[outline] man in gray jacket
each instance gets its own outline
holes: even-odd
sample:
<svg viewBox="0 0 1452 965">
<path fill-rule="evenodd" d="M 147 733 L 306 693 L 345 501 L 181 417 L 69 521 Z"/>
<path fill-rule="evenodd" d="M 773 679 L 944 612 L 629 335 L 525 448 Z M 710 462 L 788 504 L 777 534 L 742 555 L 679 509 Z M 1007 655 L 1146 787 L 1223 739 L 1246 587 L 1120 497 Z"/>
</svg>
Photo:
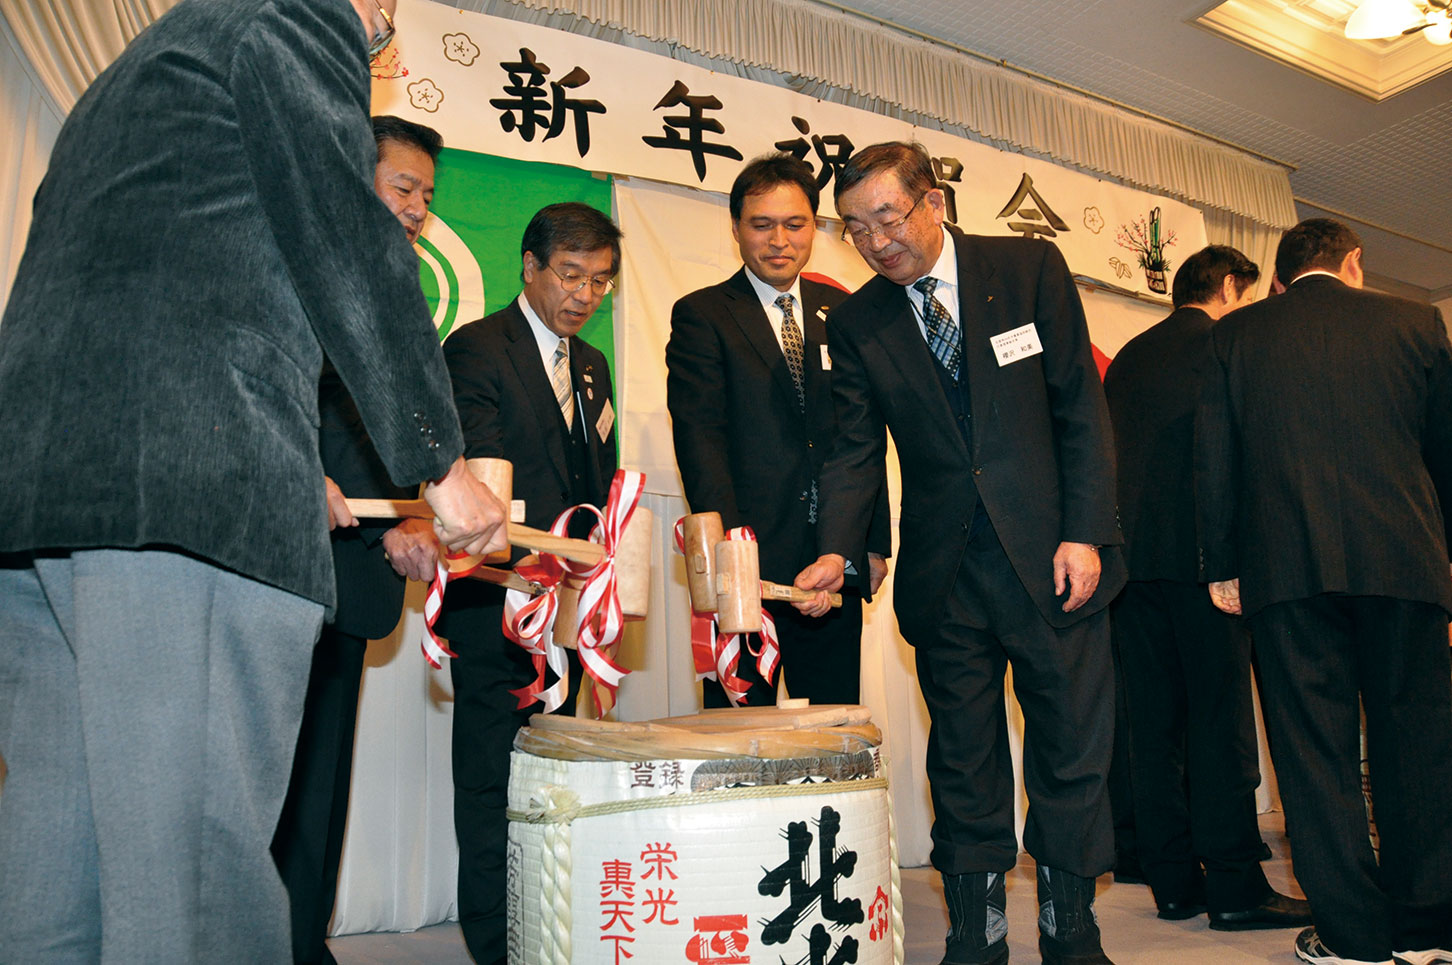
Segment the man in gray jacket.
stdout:
<svg viewBox="0 0 1452 965">
<path fill-rule="evenodd" d="M 335 597 L 318 435 L 318 377 L 325 352 L 346 384 L 395 483 L 425 482 L 443 544 L 475 553 L 499 547 L 503 509 L 463 468 L 461 432 L 412 252 L 374 190 L 367 56 L 391 35 L 394 0 L 185 0 L 136 40 L 79 101 L 62 131 L 36 199 L 33 225 L 0 332 L 0 674 L 0 750 L 8 770 L 0 816 L 0 955 L 8 961 L 287 961 L 289 955 L 287 899 L 268 850 L 287 782 L 314 640 Z"/>
</svg>

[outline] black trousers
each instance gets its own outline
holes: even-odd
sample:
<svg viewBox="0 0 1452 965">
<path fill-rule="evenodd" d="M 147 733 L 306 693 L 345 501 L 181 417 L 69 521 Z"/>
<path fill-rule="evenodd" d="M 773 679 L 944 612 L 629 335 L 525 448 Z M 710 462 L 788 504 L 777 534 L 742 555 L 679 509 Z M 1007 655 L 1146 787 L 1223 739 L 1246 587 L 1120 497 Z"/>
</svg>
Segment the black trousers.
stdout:
<svg viewBox="0 0 1452 965">
<path fill-rule="evenodd" d="M 1137 838 L 1142 868 L 1158 903 L 1206 900 L 1212 912 L 1235 911 L 1257 906 L 1270 891 L 1259 862 L 1261 846 L 1254 796 L 1259 780 L 1251 688 L 1251 641 L 1242 623 L 1215 608 L 1204 585 L 1168 581 L 1132 581 L 1116 601 L 1111 612 L 1112 630 L 1122 661 L 1129 719 L 1129 743 Z"/>
<path fill-rule="evenodd" d="M 775 623 L 781 655 L 778 677 L 784 673 L 791 698 L 809 698 L 812 705 L 860 703 L 862 607 L 860 592 L 844 588 L 842 605 L 821 618 L 809 618 L 782 601 L 767 601 L 766 606 Z M 757 670 L 755 658 L 743 651 L 737 670 L 738 677 L 750 683 L 745 703 L 752 706 L 775 706 L 777 692 L 776 681 L 764 681 Z M 732 706 L 718 682 L 708 679 L 702 682 L 704 707 L 711 708 Z"/>
<path fill-rule="evenodd" d="M 507 945 L 507 798 L 511 752 L 515 734 L 541 706 L 537 703 L 519 711 L 510 690 L 529 684 L 535 675 L 528 653 L 502 634 L 502 605 L 481 607 L 479 616 L 470 615 L 479 632 L 449 640 L 458 657 L 449 663 L 454 690 L 452 765 L 454 784 L 454 823 L 459 846 L 458 909 L 461 929 L 470 954 L 476 962 L 505 964 Z M 574 651 L 570 651 L 570 696 L 556 713 L 573 714 L 581 680 L 581 667 Z"/>
<path fill-rule="evenodd" d="M 1250 616 L 1264 686 L 1263 707 L 1287 819 L 1294 829 L 1295 864 L 1320 937 L 1337 956 L 1368 961 L 1389 960 L 1392 951 L 1445 947 L 1452 938 L 1452 691 L 1447 612 L 1431 604 L 1380 597 L 1319 596 L 1272 605 Z M 1374 812 L 1380 839 L 1380 864 L 1371 849 L 1360 772 L 1358 696 L 1364 710 Z"/>
<path fill-rule="evenodd" d="M 1014 691 L 1025 715 L 1024 778 L 1030 804 L 1024 836 L 1025 848 L 1040 864 L 1090 878 L 1110 870 L 1115 859 L 1107 780 L 1113 743 L 1114 693 L 1107 611 L 1100 611 L 1059 630 L 1045 621 L 1018 579 L 991 525 L 983 525 L 967 546 L 942 623 L 933 639 L 914 640 L 919 681 L 931 718 L 927 768 L 934 811 L 932 863 L 945 874 L 1007 871 L 1015 865 L 1018 850 L 1014 824 L 1015 783 L 1010 755 L 1004 693 L 1005 670 L 1012 663 Z M 1051 578 L 1050 560 L 1044 560 L 1045 579 Z"/>
<path fill-rule="evenodd" d="M 332 916 L 347 813 L 358 699 L 367 640 L 339 632 L 330 624 L 324 626 L 314 652 L 290 783 L 270 849 L 288 892 L 292 919 L 293 960 L 297 963 L 332 963 L 336 960 L 326 946 L 327 929 Z"/>
</svg>

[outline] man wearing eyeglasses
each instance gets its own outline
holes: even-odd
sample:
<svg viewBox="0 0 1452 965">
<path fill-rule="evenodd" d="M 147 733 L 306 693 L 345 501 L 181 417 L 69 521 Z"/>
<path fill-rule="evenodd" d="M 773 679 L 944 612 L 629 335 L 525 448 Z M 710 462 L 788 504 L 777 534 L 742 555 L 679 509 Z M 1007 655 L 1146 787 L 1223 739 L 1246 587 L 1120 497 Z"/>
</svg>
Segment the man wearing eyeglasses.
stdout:
<svg viewBox="0 0 1452 965">
<path fill-rule="evenodd" d="M 417 260 L 373 188 L 377 152 L 368 121 L 369 49 L 384 39 L 392 6 L 341 0 L 183 0 L 136 38 L 78 101 L 57 140 L 0 332 L 0 643 L 0 752 L 8 769 L 0 815 L 0 958 L 8 962 L 284 962 L 290 960 L 288 899 L 269 851 L 293 759 L 313 643 L 336 598 L 318 434 L 318 383 L 325 353 L 347 385 L 394 483 L 424 486 L 444 544 L 481 553 L 502 544 L 503 507 L 470 476 L 436 334 L 419 286 Z"/>
<path fill-rule="evenodd" d="M 674 305 L 666 354 L 668 405 L 672 419 L 676 458 L 692 512 L 718 511 L 726 528 L 749 525 L 760 543 L 762 578 L 785 583 L 817 555 L 818 476 L 835 436 L 825 318 L 847 295 L 842 289 L 800 276 L 812 253 L 819 195 L 815 174 L 799 159 L 780 153 L 752 160 L 736 178 L 729 199 L 732 232 L 744 266 L 726 281 L 686 295 Z M 813 702 L 857 704 L 860 699 L 861 597 L 881 584 L 891 546 L 885 489 L 873 515 L 873 531 L 865 544 L 872 561 L 856 560 L 860 580 L 844 597 L 843 606 L 822 616 L 810 616 L 768 601 L 781 647 L 781 660 L 790 694 Z M 777 680 L 763 680 L 753 660 L 743 654 L 736 675 L 748 685 L 744 704 L 775 705 Z M 718 680 L 703 681 L 704 706 L 725 707 L 730 700 Z"/>
<path fill-rule="evenodd" d="M 828 327 L 839 435 L 821 479 L 820 558 L 795 581 L 803 588 L 834 589 L 842 582 L 843 560 L 853 558 L 875 499 L 889 430 L 901 463 L 902 503 L 895 608 L 902 634 L 915 648 L 919 682 L 933 722 L 926 760 L 935 813 L 932 860 L 943 876 L 950 920 L 945 965 L 999 965 L 1007 960 L 1004 874 L 1015 866 L 1014 784 L 1003 698 L 1005 668 L 1012 663 L 1015 691 L 1026 720 L 1024 776 L 1030 804 L 1023 842 L 1038 864 L 1039 946 L 1048 965 L 1106 963 L 1092 906 L 1096 876 L 1110 869 L 1114 856 L 1106 780 L 1113 738 L 1113 689 L 1106 606 L 1125 581 L 1115 507 L 1112 435 L 1079 297 L 1058 248 L 1038 239 L 969 236 L 944 223 L 945 202 L 927 153 L 916 143 L 877 144 L 855 154 L 836 178 L 836 205 L 859 252 L 878 275 L 831 314 Z"/>
<path fill-rule="evenodd" d="M 534 214 L 521 240 L 523 292 L 504 308 L 453 333 L 443 346 L 464 431 L 466 457 L 502 457 L 514 463 L 514 498 L 524 500 L 526 524 L 547 530 L 562 511 L 580 503 L 603 506 L 618 462 L 611 373 L 605 356 L 578 336 L 611 288 L 620 262 L 620 231 L 604 213 L 577 201 L 549 205 Z M 459 922 L 469 951 L 478 963 L 506 962 L 506 797 L 512 739 L 533 708 L 519 709 L 510 691 L 528 685 L 535 675 L 527 653 L 502 633 L 504 590 L 476 580 L 451 583 L 438 628 L 458 655 L 450 664 L 455 695 L 453 729 L 454 820 L 460 849 L 458 897 Z M 575 651 L 571 650 L 570 693 L 559 712 L 572 713 L 582 674 Z M 570 535 L 587 536 L 591 523 L 580 513 Z"/>
</svg>

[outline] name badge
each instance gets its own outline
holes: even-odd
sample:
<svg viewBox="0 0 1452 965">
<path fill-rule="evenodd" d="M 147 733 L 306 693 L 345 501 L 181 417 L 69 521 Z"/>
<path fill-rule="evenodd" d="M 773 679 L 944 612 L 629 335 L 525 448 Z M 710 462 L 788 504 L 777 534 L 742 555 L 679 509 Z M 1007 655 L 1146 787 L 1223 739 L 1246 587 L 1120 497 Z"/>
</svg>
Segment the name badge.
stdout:
<svg viewBox="0 0 1452 965">
<path fill-rule="evenodd" d="M 824 371 L 829 371 L 833 368 L 827 345 L 824 344 L 819 346 L 820 350 L 820 357 L 821 369 Z"/>
<path fill-rule="evenodd" d="M 1030 323 L 1021 327 L 994 336 L 990 339 L 998 365 L 1002 367 L 1025 358 L 1042 353 L 1043 349 L 1038 337 L 1035 325 Z"/>
<path fill-rule="evenodd" d="M 610 400 L 606 399 L 604 406 L 595 424 L 598 438 L 603 442 L 608 441 L 615 419 L 615 414 Z"/>
</svg>

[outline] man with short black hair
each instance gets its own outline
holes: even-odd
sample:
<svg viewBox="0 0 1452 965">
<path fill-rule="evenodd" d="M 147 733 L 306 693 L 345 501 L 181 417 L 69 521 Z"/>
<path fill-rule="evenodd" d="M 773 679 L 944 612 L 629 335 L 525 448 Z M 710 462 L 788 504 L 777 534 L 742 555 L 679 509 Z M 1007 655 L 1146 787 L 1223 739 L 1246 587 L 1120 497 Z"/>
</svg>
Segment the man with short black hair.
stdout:
<svg viewBox="0 0 1452 965">
<path fill-rule="evenodd" d="M 1211 330 L 1221 317 L 1253 301 L 1259 268 L 1242 253 L 1228 246 L 1209 246 L 1188 257 L 1173 276 L 1174 313 L 1126 343 L 1109 366 L 1104 384 L 1116 442 L 1119 507 L 1130 581 L 1111 609 L 1112 633 L 1119 652 L 1127 693 L 1129 749 L 1138 855 L 1161 919 L 1180 920 L 1208 912 L 1212 930 L 1290 927 L 1310 923 L 1306 902 L 1275 894 L 1263 874 L 1254 790 L 1259 783 L 1251 688 L 1250 639 L 1238 621 L 1215 608 L 1199 581 L 1193 486 L 1194 419 L 1206 373 L 1212 365 Z"/>
<path fill-rule="evenodd" d="M 744 266 L 726 281 L 684 296 L 674 306 L 666 352 L 668 401 L 677 461 L 691 511 L 719 511 L 724 527 L 751 526 L 759 543 L 762 578 L 785 584 L 817 556 L 818 479 L 836 433 L 825 318 L 847 295 L 840 287 L 801 276 L 813 249 L 818 193 L 815 175 L 802 161 L 783 153 L 753 159 L 735 179 L 728 199 L 732 233 Z M 891 539 L 884 485 L 864 547 L 869 557 L 855 561 L 863 580 L 843 594 L 843 605 L 821 617 L 802 614 L 786 603 L 767 602 L 780 641 L 782 669 L 791 695 L 818 704 L 856 704 L 860 698 L 862 597 L 876 590 L 885 574 Z M 776 703 L 777 680 L 763 680 L 753 660 L 744 652 L 735 673 L 748 687 L 743 703 L 768 706 Z M 702 681 L 705 707 L 724 707 L 730 703 L 719 681 Z"/>
<path fill-rule="evenodd" d="M 443 346 L 463 427 L 466 458 L 499 457 L 513 462 L 513 496 L 524 501 L 527 525 L 547 530 L 562 511 L 577 504 L 605 505 L 618 460 L 611 371 L 604 355 L 578 335 L 612 287 L 620 262 L 620 231 L 605 214 L 580 202 L 544 206 L 529 222 L 521 242 L 523 291 L 503 309 L 454 331 Z M 499 587 L 471 579 L 449 585 L 439 629 L 458 655 L 450 664 L 454 690 L 453 746 L 454 820 L 459 849 L 458 916 L 468 950 L 478 963 L 504 963 L 506 956 L 506 810 L 510 755 L 514 736 L 533 708 L 518 709 L 513 690 L 528 686 L 535 676 L 528 654 L 502 630 L 504 591 Z M 582 675 L 576 652 L 569 650 L 571 685 L 560 713 L 573 713 Z M 593 518 L 579 514 L 570 535 L 586 536 Z"/>
<path fill-rule="evenodd" d="M 1004 874 L 1017 863 L 1013 773 L 1002 689 L 1008 662 L 1027 724 L 1024 773 L 1030 804 L 1023 842 L 1038 863 L 1039 947 L 1048 965 L 1106 963 L 1093 907 L 1095 877 L 1111 868 L 1114 856 L 1106 779 L 1113 737 L 1113 687 L 1106 607 L 1124 581 L 1115 510 L 1112 435 L 1080 300 L 1063 257 L 1053 244 L 1032 238 L 970 236 L 944 224 L 945 198 L 922 146 L 898 142 L 871 146 L 855 154 L 836 177 L 836 206 L 859 253 L 877 275 L 834 311 L 828 328 L 839 434 L 821 480 L 820 558 L 795 581 L 801 588 L 832 589 L 842 582 L 845 561 L 858 552 L 879 488 L 889 430 L 901 463 L 902 503 L 895 609 L 902 635 L 915 647 L 918 678 L 933 723 L 926 757 L 934 808 L 932 861 L 942 873 L 951 922 L 944 965 L 1000 965 L 1008 959 Z"/>
<path fill-rule="evenodd" d="M 331 363 L 325 363 L 319 389 L 319 447 L 329 499 L 337 605 L 333 622 L 325 624 L 314 652 L 290 784 L 271 849 L 290 897 L 294 963 L 334 963 L 325 941 L 334 903 L 347 813 L 357 707 L 367 641 L 388 635 L 399 621 L 405 586 L 400 561 L 399 538 L 387 524 L 359 523 L 348 511 L 343 497 L 412 499 L 417 489 L 393 485 L 368 435 L 357 407 Z M 433 195 L 435 161 L 442 147 L 442 138 L 434 129 L 392 116 L 374 116 L 372 123 L 378 157 L 373 180 L 375 193 L 398 220 L 410 244 L 422 230 Z M 432 562 L 437 544 L 430 520 L 407 521 L 424 536 L 417 543 Z"/>
<path fill-rule="evenodd" d="M 1345 224 L 1314 218 L 1288 231 L 1277 251 L 1276 270 L 1287 291 L 1227 316 L 1213 330 L 1214 360 L 1196 427 L 1196 492 L 1204 578 L 1218 607 L 1246 615 L 1254 637 L 1263 688 L 1263 710 L 1302 885 L 1315 922 L 1296 939 L 1295 953 L 1311 965 L 1363 962 L 1427 965 L 1452 959 L 1452 672 L 1448 646 L 1448 617 L 1452 610 L 1447 508 L 1452 500 L 1452 349 L 1438 309 L 1363 289 L 1362 242 Z M 1369 843 L 1361 778 L 1359 706 L 1363 713 L 1380 860 Z"/>
</svg>

